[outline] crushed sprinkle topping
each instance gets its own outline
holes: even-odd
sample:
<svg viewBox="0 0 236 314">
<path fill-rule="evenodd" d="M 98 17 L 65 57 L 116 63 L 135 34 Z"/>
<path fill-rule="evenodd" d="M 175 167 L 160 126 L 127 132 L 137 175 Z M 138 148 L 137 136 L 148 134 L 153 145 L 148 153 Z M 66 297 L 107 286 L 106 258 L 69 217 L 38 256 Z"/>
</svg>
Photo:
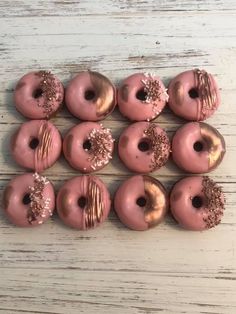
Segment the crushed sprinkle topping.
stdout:
<svg viewBox="0 0 236 314">
<path fill-rule="evenodd" d="M 39 99 L 37 99 L 38 102 L 38 106 L 43 108 L 44 113 L 45 113 L 47 118 L 51 117 L 50 116 L 54 111 L 54 101 L 62 102 L 62 97 L 60 91 L 60 82 L 57 82 L 53 74 L 49 71 L 40 71 L 35 74 L 41 78 L 41 81 L 39 87 L 42 91 L 42 95 L 44 99 L 44 103 L 41 105 Z"/>
<path fill-rule="evenodd" d="M 100 123 L 101 129 L 94 129 L 89 133 L 88 138 L 91 144 L 91 149 L 87 150 L 90 155 L 88 159 L 91 163 L 91 167 L 94 171 L 95 170 L 99 167 L 108 164 L 110 159 L 112 159 L 113 143 L 115 141 L 112 137 L 111 130 L 107 128 L 104 128 Z"/>
<path fill-rule="evenodd" d="M 161 101 L 168 101 L 169 97 L 167 93 L 167 89 L 163 88 L 160 83 L 155 77 L 154 74 L 150 73 L 146 73 L 144 74 L 146 78 L 141 81 L 144 85 L 144 92 L 147 94 L 144 103 L 151 103 L 153 107 L 152 108 L 155 118 L 155 115 L 160 113 L 160 110 L 158 110 L 158 102 Z"/>
<path fill-rule="evenodd" d="M 165 133 L 163 132 L 162 131 L 159 135 L 156 130 L 156 125 L 152 123 L 150 123 L 148 128 L 144 131 L 144 135 L 150 140 L 151 148 L 153 151 L 154 155 L 152 159 L 152 164 L 151 162 L 150 168 L 153 170 L 157 169 L 163 166 L 167 161 L 169 156 L 170 146 L 169 140 Z"/>
<path fill-rule="evenodd" d="M 203 219 L 206 224 L 207 229 L 208 228 L 212 228 L 219 224 L 223 215 L 224 209 L 224 200 L 222 200 L 222 188 L 215 182 L 211 179 L 209 177 L 205 176 L 206 177 L 203 177 L 202 185 L 203 187 L 202 191 L 204 194 L 206 198 L 206 202 L 205 209 L 208 213 L 207 217 Z"/>
<path fill-rule="evenodd" d="M 46 177 L 41 176 L 37 173 L 35 173 L 34 175 L 33 173 L 34 180 L 34 184 L 33 186 L 29 186 L 30 196 L 30 207 L 29 209 L 27 219 L 28 217 L 28 221 L 31 225 L 34 221 L 38 220 L 38 224 L 42 224 L 43 222 L 44 221 L 40 218 L 44 218 L 48 212 L 52 215 L 52 211 L 50 210 L 49 206 L 51 199 L 49 198 L 44 198 L 43 193 L 45 187 L 49 182 Z"/>
</svg>

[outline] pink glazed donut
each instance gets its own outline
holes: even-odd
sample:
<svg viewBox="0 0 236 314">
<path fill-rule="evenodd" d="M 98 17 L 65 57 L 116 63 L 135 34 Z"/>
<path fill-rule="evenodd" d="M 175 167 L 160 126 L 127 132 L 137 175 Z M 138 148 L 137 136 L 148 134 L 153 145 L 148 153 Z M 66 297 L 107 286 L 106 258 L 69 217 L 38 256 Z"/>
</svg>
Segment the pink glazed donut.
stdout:
<svg viewBox="0 0 236 314">
<path fill-rule="evenodd" d="M 140 231 L 146 230 L 159 224 L 164 218 L 168 209 L 168 198 L 166 190 L 160 182 L 152 177 L 145 175 L 137 175 L 130 178 L 124 182 L 118 189 L 115 196 L 114 205 L 116 212 L 123 224 L 132 229 Z"/>
<path fill-rule="evenodd" d="M 169 100 L 169 105 L 173 112 L 177 115 L 187 120 L 194 121 L 199 121 L 204 120 L 210 117 L 215 111 L 218 107 L 220 103 L 220 96 L 218 87 L 214 77 L 210 74 L 203 70 L 196 69 L 181 73 L 174 78 L 170 83 L 168 88 Z"/>
<path fill-rule="evenodd" d="M 214 227 L 219 224 L 224 212 L 224 195 L 220 186 L 217 185 L 213 180 L 206 176 L 200 177 L 195 176 L 193 177 L 186 177 L 175 184 L 170 195 L 170 205 L 173 216 L 182 227 L 191 230 L 200 231 Z"/>
<path fill-rule="evenodd" d="M 102 120 L 113 111 L 116 105 L 116 89 L 109 79 L 101 74 L 97 72 L 89 71 L 85 71 L 78 74 L 70 81 L 68 86 L 66 89 L 65 101 L 69 111 L 76 117 L 82 120 L 95 121 Z"/>
<path fill-rule="evenodd" d="M 211 171 L 219 165 L 223 159 L 226 150 L 225 146 L 225 142 L 223 137 L 216 129 L 209 125 L 205 123 L 201 122 L 191 122 L 184 125 L 178 129 L 173 138 L 172 143 L 172 156 L 175 163 L 182 169 L 188 172 L 195 173 L 206 173 Z"/>
<path fill-rule="evenodd" d="M 64 95 L 64 88 L 62 84 L 57 77 L 48 71 L 38 71 L 36 72 L 31 72 L 23 76 L 18 82 L 15 89 L 14 94 L 14 100 L 16 108 L 21 114 L 30 119 L 48 119 L 56 113 L 61 105 L 63 101 Z"/>
<path fill-rule="evenodd" d="M 110 159 L 112 159 L 112 155 L 114 147 L 114 140 L 111 133 L 110 129 L 105 128 L 100 124 L 93 122 L 84 122 L 72 128 L 66 135 L 63 142 L 63 149 L 64 155 L 67 160 L 72 167 L 85 173 L 87 173 L 101 169 L 109 163 Z"/>
<path fill-rule="evenodd" d="M 119 140 L 118 149 L 120 158 L 126 166 L 128 168 L 132 171 L 140 173 L 146 173 L 154 171 L 158 169 L 164 165 L 167 161 L 169 156 L 170 150 L 170 145 L 168 137 L 165 131 L 156 124 L 147 122 L 136 122 L 125 129 L 122 133 Z"/>
<path fill-rule="evenodd" d="M 118 103 L 119 109 L 122 114 L 129 119 L 133 121 L 149 121 L 157 117 L 161 112 L 166 104 L 168 100 L 168 95 L 165 87 L 163 83 L 160 78 L 154 75 L 147 73 L 137 73 L 130 76 L 124 80 L 121 86 L 118 91 Z"/>
<path fill-rule="evenodd" d="M 63 222 L 70 227 L 76 228 L 77 229 L 84 230 L 96 227 L 104 221 L 107 217 L 109 213 L 111 204 L 110 195 L 105 185 L 98 177 L 94 176 L 83 175 L 83 176 L 73 178 L 64 183 L 64 184 L 59 191 L 57 198 L 57 207 L 58 213 Z"/>
<path fill-rule="evenodd" d="M 28 227 L 37 226 L 43 223 L 48 220 L 53 213 L 55 206 L 55 198 L 54 189 L 52 183 L 47 180 L 47 178 L 40 175 L 36 173 L 28 173 L 16 177 L 12 179 L 5 189 L 3 196 L 3 207 L 6 214 L 10 222 L 17 226 L 24 227 Z"/>
<path fill-rule="evenodd" d="M 52 166 L 60 156 L 62 144 L 61 136 L 59 132 L 55 126 L 48 121 L 44 120 L 32 120 L 22 124 L 12 137 L 11 140 L 11 150 L 13 157 L 17 163 L 21 166 L 25 168 L 34 170 L 37 172 L 41 172 L 46 169 Z"/>
</svg>

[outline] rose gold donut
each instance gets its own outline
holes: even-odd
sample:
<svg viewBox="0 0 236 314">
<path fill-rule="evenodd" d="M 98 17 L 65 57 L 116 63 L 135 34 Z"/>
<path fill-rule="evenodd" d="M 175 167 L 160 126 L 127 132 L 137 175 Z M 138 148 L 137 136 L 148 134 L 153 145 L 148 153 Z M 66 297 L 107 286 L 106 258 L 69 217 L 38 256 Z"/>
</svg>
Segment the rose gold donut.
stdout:
<svg viewBox="0 0 236 314">
<path fill-rule="evenodd" d="M 173 138 L 172 143 L 172 156 L 175 163 L 182 169 L 188 172 L 195 173 L 206 173 L 211 171 L 215 169 L 222 161 L 226 150 L 225 146 L 225 142 L 223 137 L 216 129 L 209 125 L 205 123 L 201 122 L 191 122 L 184 125 L 178 129 Z"/>
<path fill-rule="evenodd" d="M 167 162 L 170 151 L 170 145 L 168 137 L 165 131 L 159 127 L 156 123 L 142 122 L 136 122 L 125 129 L 120 136 L 119 140 L 118 149 L 120 158 L 128 168 L 132 171 L 140 173 L 146 173 L 154 171 L 160 168 Z"/>
<path fill-rule="evenodd" d="M 119 109 L 122 114 L 129 119 L 133 121 L 149 121 L 157 117 L 161 112 L 165 106 L 168 99 L 168 95 L 165 87 L 163 83 L 160 78 L 154 75 L 147 73 L 136 73 L 126 78 L 123 82 L 121 86 L 118 91 L 118 103 Z"/>
<path fill-rule="evenodd" d="M 170 199 L 170 205 L 173 216 L 182 227 L 191 230 L 201 231 L 214 227 L 220 223 L 224 212 L 224 195 L 220 186 L 218 186 L 211 178 L 204 176 L 202 177 L 188 177 L 181 180 L 175 184 L 171 192 Z"/>
<path fill-rule="evenodd" d="M 6 214 L 10 222 L 18 226 L 23 227 L 30 227 L 37 226 L 45 222 L 53 213 L 55 206 L 55 197 L 53 185 L 46 178 L 36 173 L 28 173 L 16 177 L 12 179 L 5 189 L 3 196 L 3 207 Z"/>
<path fill-rule="evenodd" d="M 138 175 L 130 178 L 124 182 L 122 184 L 118 189 L 115 196 L 114 203 L 115 210 L 123 224 L 130 228 L 134 230 L 146 230 L 159 224 L 164 218 L 168 209 L 168 198 L 166 190 L 160 182 L 152 177 L 145 175 Z"/>
<path fill-rule="evenodd" d="M 23 76 L 18 82 L 15 89 L 14 94 L 14 100 L 16 108 L 21 114 L 30 119 L 48 119 L 57 112 L 63 101 L 64 95 L 64 88 L 62 84 L 57 77 L 48 71 L 39 71 L 35 72 L 31 72 Z"/>
<path fill-rule="evenodd" d="M 181 73 L 174 78 L 170 83 L 168 88 L 169 100 L 169 105 L 176 115 L 180 116 L 187 120 L 195 121 L 199 121 L 204 120 L 210 117 L 215 111 L 218 107 L 220 103 L 220 96 L 218 87 L 216 82 L 213 76 L 204 70 L 195 69 L 195 70 L 186 71 Z"/>
<path fill-rule="evenodd" d="M 62 144 L 61 136 L 59 132 L 55 126 L 51 122 L 44 120 L 32 120 L 22 124 L 12 137 L 11 140 L 11 149 L 12 155 L 15 161 L 21 166 L 25 168 L 34 170 L 37 172 L 41 172 L 46 169 L 52 166 L 60 156 Z"/>
<path fill-rule="evenodd" d="M 64 183 L 58 193 L 57 200 L 57 207 L 58 213 L 63 222 L 70 227 L 79 229 L 84 230 L 96 227 L 104 221 L 107 217 L 109 213 L 111 204 L 110 195 L 105 185 L 98 177 L 92 176 L 87 176 L 83 175 L 83 176 L 73 178 Z"/>
<path fill-rule="evenodd" d="M 63 142 L 63 149 L 64 155 L 67 160 L 72 167 L 85 173 L 96 171 L 102 168 L 107 165 L 112 158 L 112 155 L 114 147 L 114 140 L 111 133 L 110 129 L 104 127 L 100 124 L 93 122 L 83 122 L 76 126 L 71 129 L 66 135 Z"/>
<path fill-rule="evenodd" d="M 70 81 L 68 86 L 66 89 L 66 93 L 65 98 L 66 104 L 70 112 L 76 117 L 82 119 L 80 120 L 97 121 L 103 119 L 113 111 L 116 105 L 116 90 L 114 86 L 108 78 L 101 74 L 97 72 L 91 71 L 85 71 L 78 74 Z"/>
</svg>

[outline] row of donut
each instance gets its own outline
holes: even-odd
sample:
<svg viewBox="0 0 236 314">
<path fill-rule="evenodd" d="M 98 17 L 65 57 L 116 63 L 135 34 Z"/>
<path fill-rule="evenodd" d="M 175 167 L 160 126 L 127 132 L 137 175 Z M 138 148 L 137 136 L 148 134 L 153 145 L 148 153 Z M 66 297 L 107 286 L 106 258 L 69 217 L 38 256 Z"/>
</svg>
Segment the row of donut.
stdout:
<svg viewBox="0 0 236 314">
<path fill-rule="evenodd" d="M 132 171 L 139 173 L 148 173 L 156 170 L 163 166 L 167 161 L 171 150 L 174 162 L 181 168 L 188 172 L 195 173 L 206 173 L 216 168 L 222 160 L 225 153 L 225 144 L 223 136 L 213 127 L 203 122 L 189 122 L 179 128 L 173 137 L 171 146 L 167 133 L 155 123 L 149 122 L 137 122 L 128 126 L 122 133 L 119 138 L 118 147 L 118 151 L 120 158 L 126 166 Z M 16 162 L 21 166 L 39 173 L 53 165 L 60 156 L 63 145 L 63 152 L 66 159 L 72 167 L 84 173 L 88 173 L 99 170 L 109 163 L 112 158 L 114 147 L 114 140 L 110 129 L 104 127 L 100 124 L 95 122 L 83 122 L 71 128 L 65 136 L 62 143 L 61 135 L 56 127 L 50 122 L 46 120 L 32 120 L 22 124 L 19 128 L 13 135 L 11 139 L 11 152 Z"/>
<path fill-rule="evenodd" d="M 156 118 L 161 112 L 167 103 L 175 114 L 188 120 L 193 121 L 203 121 L 213 114 L 220 104 L 220 99 L 219 90 L 216 82 L 213 76 L 204 70 L 195 69 L 187 71 L 181 73 L 171 80 L 167 90 L 160 78 L 153 74 L 147 73 L 136 73 L 126 78 L 118 89 L 114 86 L 108 78 L 98 72 L 90 71 L 79 72 L 69 83 L 65 90 L 59 79 L 49 71 L 43 71 L 31 72 L 23 76 L 18 82 L 14 91 L 14 102 L 18 111 L 26 117 L 30 119 L 48 119 L 57 113 L 65 98 L 65 103 L 69 111 L 76 117 L 82 120 L 91 121 L 97 121 L 103 119 L 112 112 L 117 104 L 121 113 L 127 118 L 133 121 L 150 121 Z"/>
<path fill-rule="evenodd" d="M 219 224 L 223 215 L 224 209 L 224 196 L 221 188 L 211 179 L 205 176 L 186 177 L 175 184 L 171 192 L 169 197 L 163 185 L 156 179 L 147 175 L 136 175 L 123 182 L 118 189 L 115 195 L 114 202 L 114 208 L 121 221 L 128 227 L 135 230 L 146 230 L 159 224 L 165 217 L 170 204 L 171 211 L 174 217 L 181 226 L 190 230 L 203 230 L 211 228 Z M 104 184 L 98 177 L 90 175 L 77 176 L 65 182 L 59 191 L 56 198 L 53 185 L 47 178 L 35 173 L 26 173 L 12 179 L 4 191 L 4 203 L 3 207 L 8 218 L 13 224 L 23 227 L 37 226 L 45 222 L 52 215 L 56 206 L 60 218 L 67 226 L 83 230 L 96 227 L 106 219 L 109 213 L 111 206 L 111 200 L 109 192 Z"/>
</svg>

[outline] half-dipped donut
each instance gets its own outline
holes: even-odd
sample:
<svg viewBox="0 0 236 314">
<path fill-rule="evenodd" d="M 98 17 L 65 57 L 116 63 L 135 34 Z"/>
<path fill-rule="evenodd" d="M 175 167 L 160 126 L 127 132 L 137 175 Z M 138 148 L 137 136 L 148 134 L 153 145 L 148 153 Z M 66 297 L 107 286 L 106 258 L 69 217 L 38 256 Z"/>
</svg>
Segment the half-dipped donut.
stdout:
<svg viewBox="0 0 236 314">
<path fill-rule="evenodd" d="M 37 172 L 41 172 L 46 169 L 52 166 L 60 156 L 62 144 L 61 136 L 58 130 L 51 122 L 44 120 L 32 120 L 22 124 L 12 137 L 10 146 L 13 158 L 19 165 L 25 168 L 34 170 Z"/>
<path fill-rule="evenodd" d="M 163 220 L 168 209 L 168 198 L 166 190 L 160 182 L 152 177 L 145 175 L 136 175 L 123 182 L 117 191 L 115 195 L 114 204 L 115 210 L 122 223 L 128 227 L 134 230 L 146 230 L 159 224 Z"/>
<path fill-rule="evenodd" d="M 120 136 L 118 145 L 118 149 L 120 158 L 126 166 L 128 168 L 132 171 L 140 173 L 146 173 L 154 171 L 160 168 L 167 162 L 170 151 L 170 145 L 168 137 L 165 131 L 159 127 L 156 123 L 144 122 L 136 122 L 125 129 Z"/>
<path fill-rule="evenodd" d="M 170 199 L 170 205 L 171 211 L 174 217 L 181 226 L 186 229 L 199 231 L 212 228 L 219 224 L 224 212 L 224 195 L 220 186 L 219 186 L 211 179 L 205 176 L 186 177 L 175 184 L 171 192 Z"/>
<path fill-rule="evenodd" d="M 111 204 L 110 195 L 105 185 L 98 177 L 89 175 L 82 175 L 84 176 L 75 177 L 65 182 L 59 191 L 57 198 L 57 210 L 60 217 L 65 224 L 71 227 L 83 230 L 96 227 L 104 221 L 107 217 L 109 213 Z"/>
<path fill-rule="evenodd" d="M 53 213 L 55 206 L 55 198 L 54 189 L 52 183 L 48 181 L 48 179 L 36 173 L 29 173 L 20 175 L 12 179 L 5 189 L 3 196 L 3 208 L 9 221 L 14 224 L 21 227 L 30 227 L 39 225 L 45 222 Z"/>
<path fill-rule="evenodd" d="M 116 105 L 116 89 L 109 79 L 103 75 L 97 72 L 91 71 L 85 71 L 77 74 L 69 83 L 66 89 L 65 101 L 68 109 L 74 116 L 82 120 L 95 121 L 102 120 L 113 111 Z"/>
<path fill-rule="evenodd" d="M 36 72 L 31 72 L 23 76 L 18 82 L 15 88 L 14 93 L 14 100 L 16 108 L 21 114 L 30 119 L 48 119 L 57 112 L 63 101 L 64 95 L 64 88 L 62 84 L 57 77 L 48 71 L 34 71 Z"/>
<path fill-rule="evenodd" d="M 128 77 L 123 81 L 121 86 L 118 91 L 118 103 L 119 109 L 122 114 L 129 119 L 133 121 L 149 121 L 155 119 L 161 112 L 166 104 L 168 100 L 168 95 L 165 87 L 163 83 L 160 78 L 154 75 L 147 73 L 137 73 Z"/>
<path fill-rule="evenodd" d="M 178 129 L 174 136 L 172 140 L 172 156 L 175 163 L 182 169 L 188 172 L 195 173 L 205 173 L 209 172 L 213 170 L 220 164 L 223 159 L 226 150 L 225 146 L 225 142 L 223 136 L 213 127 L 205 123 L 201 122 L 189 122 Z"/>
<path fill-rule="evenodd" d="M 64 155 L 67 160 L 72 167 L 82 172 L 87 173 L 101 169 L 106 165 L 107 165 L 112 157 L 114 146 L 114 140 L 111 133 L 110 129 L 104 127 L 100 124 L 93 122 L 83 122 L 76 126 L 71 129 L 66 135 L 63 142 L 63 149 Z"/>
<path fill-rule="evenodd" d="M 195 70 L 186 71 L 181 73 L 174 78 L 170 83 L 168 89 L 169 99 L 168 103 L 173 112 L 177 115 L 187 120 L 194 121 L 199 121 L 204 120 L 210 117 L 215 111 L 218 107 L 220 103 L 220 96 L 218 87 L 216 82 L 213 76 L 204 70 L 194 69 Z"/>
</svg>

